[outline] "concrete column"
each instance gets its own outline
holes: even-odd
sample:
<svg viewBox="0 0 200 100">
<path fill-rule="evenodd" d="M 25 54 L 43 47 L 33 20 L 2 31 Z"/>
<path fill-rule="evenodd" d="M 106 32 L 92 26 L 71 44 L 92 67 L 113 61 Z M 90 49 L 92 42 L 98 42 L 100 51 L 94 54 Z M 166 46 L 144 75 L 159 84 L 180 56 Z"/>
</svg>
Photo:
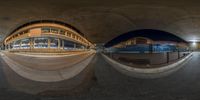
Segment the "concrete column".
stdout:
<svg viewBox="0 0 200 100">
<path fill-rule="evenodd" d="M 49 38 L 48 39 L 48 48 L 50 48 L 50 46 L 51 42 Z"/>
<path fill-rule="evenodd" d="M 30 38 L 29 41 L 29 47 L 30 45 L 29 49 L 31 50 L 32 48 L 32 38 Z"/>
<path fill-rule="evenodd" d="M 62 49 L 64 49 L 64 40 L 62 40 Z"/>
<path fill-rule="evenodd" d="M 34 48 L 35 44 L 35 38 L 32 38 L 32 47 L 34 50 L 35 46 Z"/>
<path fill-rule="evenodd" d="M 178 48 L 178 59 L 180 59 L 180 52 Z"/>
<path fill-rule="evenodd" d="M 74 50 L 76 48 L 76 44 L 74 42 Z"/>
<path fill-rule="evenodd" d="M 68 32 L 66 30 L 65 32 L 65 36 L 68 36 Z"/>
<path fill-rule="evenodd" d="M 8 50 L 10 50 L 10 44 L 8 44 Z"/>
<path fill-rule="evenodd" d="M 178 50 L 177 53 L 178 51 L 178 60 L 180 57 L 180 52 L 178 43 L 177 42 L 176 46 Z M 174 49 L 174 51 L 175 51 L 175 50 Z"/>
<path fill-rule="evenodd" d="M 72 38 L 72 33 L 70 33 L 70 37 Z"/>
<path fill-rule="evenodd" d="M 20 45 L 19 49 L 22 49 L 22 41 L 20 41 Z"/>
<path fill-rule="evenodd" d="M 32 42 L 32 38 L 30 38 L 29 43 L 30 41 L 29 45 L 30 43 L 30 47 L 29 47 L 32 52 L 33 43 Z"/>
<path fill-rule="evenodd" d="M 58 50 L 60 47 L 60 39 L 58 39 Z"/>
<path fill-rule="evenodd" d="M 3 51 L 6 47 L 3 43 Z"/>
<path fill-rule="evenodd" d="M 5 50 L 7 50 L 7 45 L 5 45 Z"/>
<path fill-rule="evenodd" d="M 167 63 L 169 63 L 169 52 L 167 52 Z"/>
<path fill-rule="evenodd" d="M 35 42 L 34 38 L 32 38 L 32 47 L 34 50 L 34 46 Z"/>
</svg>

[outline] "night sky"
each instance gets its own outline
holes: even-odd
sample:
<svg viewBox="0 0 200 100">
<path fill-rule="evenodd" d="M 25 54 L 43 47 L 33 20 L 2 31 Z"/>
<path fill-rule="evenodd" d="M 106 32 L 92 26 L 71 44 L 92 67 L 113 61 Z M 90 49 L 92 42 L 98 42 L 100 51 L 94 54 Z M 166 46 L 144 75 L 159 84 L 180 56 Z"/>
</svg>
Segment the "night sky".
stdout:
<svg viewBox="0 0 200 100">
<path fill-rule="evenodd" d="M 105 47 L 110 47 L 114 45 L 127 40 L 135 37 L 145 37 L 151 39 L 155 41 L 168 41 L 179 42 L 183 42 L 187 43 L 187 42 L 179 37 L 168 32 L 158 30 L 148 29 L 143 29 L 141 30 L 131 31 L 127 33 L 125 33 L 113 39 L 107 43 L 106 42 Z"/>
</svg>

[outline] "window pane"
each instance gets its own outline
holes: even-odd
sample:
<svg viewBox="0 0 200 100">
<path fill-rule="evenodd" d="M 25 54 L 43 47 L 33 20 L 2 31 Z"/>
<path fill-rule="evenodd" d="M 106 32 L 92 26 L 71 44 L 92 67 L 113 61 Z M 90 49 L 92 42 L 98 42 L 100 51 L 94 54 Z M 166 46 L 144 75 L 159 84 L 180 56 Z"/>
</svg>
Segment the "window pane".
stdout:
<svg viewBox="0 0 200 100">
<path fill-rule="evenodd" d="M 44 27 L 40 30 L 42 30 L 42 33 L 50 33 L 50 28 L 46 27 Z"/>
<path fill-rule="evenodd" d="M 64 40 L 64 49 L 66 50 L 70 50 L 74 48 L 74 43 L 70 41 L 66 40 Z"/>
<path fill-rule="evenodd" d="M 50 38 L 50 48 L 58 48 L 58 45 L 59 39 L 55 38 Z"/>
<path fill-rule="evenodd" d="M 60 30 L 60 34 L 63 35 L 65 35 L 65 31 L 64 30 Z"/>
<path fill-rule="evenodd" d="M 25 39 L 21 40 L 21 48 L 24 49 L 30 48 L 30 39 Z"/>
<path fill-rule="evenodd" d="M 47 48 L 48 46 L 48 38 L 35 38 L 35 40 L 34 47 L 37 48 Z"/>
<path fill-rule="evenodd" d="M 20 44 L 21 40 L 17 40 L 19 41 L 15 41 L 13 44 L 13 49 L 20 49 Z"/>
<path fill-rule="evenodd" d="M 54 33 L 58 33 L 58 29 L 54 28 L 51 28 L 51 32 Z"/>
</svg>

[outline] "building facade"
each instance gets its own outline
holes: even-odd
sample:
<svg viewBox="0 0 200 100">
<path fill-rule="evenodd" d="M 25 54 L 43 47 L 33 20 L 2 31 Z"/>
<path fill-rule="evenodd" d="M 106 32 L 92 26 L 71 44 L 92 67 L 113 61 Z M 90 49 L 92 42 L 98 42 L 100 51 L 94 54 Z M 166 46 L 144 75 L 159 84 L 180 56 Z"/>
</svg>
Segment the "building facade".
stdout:
<svg viewBox="0 0 200 100">
<path fill-rule="evenodd" d="M 36 23 L 25 26 L 15 31 L 9 36 L 5 39 L 4 43 L 5 45 L 5 49 L 9 51 L 24 51 L 37 52 L 35 51 L 42 52 L 55 52 L 60 51 L 58 52 L 64 51 L 68 51 L 87 50 L 93 47 L 92 43 L 91 43 L 83 36 L 75 30 L 68 27 L 67 26 L 55 23 L 45 22 L 41 22 L 43 23 Z"/>
<path fill-rule="evenodd" d="M 136 37 L 132 38 L 128 40 L 121 42 L 117 44 L 112 47 L 114 51 L 119 52 L 136 52 L 145 53 L 145 52 L 149 53 L 166 52 L 184 51 L 187 51 L 189 49 L 187 44 L 185 43 L 181 43 L 170 41 L 157 41 L 144 37 Z"/>
</svg>

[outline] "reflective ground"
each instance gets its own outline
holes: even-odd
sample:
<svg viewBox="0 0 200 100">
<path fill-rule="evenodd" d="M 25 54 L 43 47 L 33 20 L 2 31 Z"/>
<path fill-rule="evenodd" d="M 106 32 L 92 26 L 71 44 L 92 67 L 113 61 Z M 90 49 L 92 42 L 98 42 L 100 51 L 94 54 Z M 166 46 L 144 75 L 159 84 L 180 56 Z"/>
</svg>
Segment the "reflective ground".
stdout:
<svg viewBox="0 0 200 100">
<path fill-rule="evenodd" d="M 64 100 L 68 99 L 73 100 L 115 100 L 113 99 L 120 100 L 200 100 L 199 92 L 200 94 L 200 66 L 199 68 L 200 62 L 198 61 L 200 58 L 200 52 L 194 52 L 192 59 L 179 70 L 171 75 L 162 78 L 154 79 L 140 79 L 126 76 L 120 73 L 113 68 L 102 58 L 100 54 L 97 55 L 92 66 L 94 69 L 94 76 L 92 79 L 94 82 L 90 84 L 91 88 L 87 89 L 80 93 L 70 95 L 60 96 L 50 95 L 46 96 L 36 95 L 32 95 L 19 92 L 12 88 L 8 82 L 5 73 L 9 74 L 9 70 L 4 70 L 6 66 L 8 68 L 7 64 L 1 59 L 0 60 L 0 100 L 13 100 L 14 97 L 17 100 Z"/>
</svg>

